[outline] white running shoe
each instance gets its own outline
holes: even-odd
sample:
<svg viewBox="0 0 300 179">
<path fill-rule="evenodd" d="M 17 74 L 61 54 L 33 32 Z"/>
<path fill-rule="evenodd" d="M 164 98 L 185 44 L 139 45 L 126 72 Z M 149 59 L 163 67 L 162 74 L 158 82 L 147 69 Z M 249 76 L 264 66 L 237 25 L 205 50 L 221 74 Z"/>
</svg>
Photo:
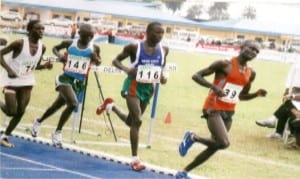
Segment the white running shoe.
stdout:
<svg viewBox="0 0 300 179">
<path fill-rule="evenodd" d="M 262 127 L 275 128 L 276 124 L 276 120 L 270 119 L 266 119 L 264 120 L 256 121 L 256 124 Z"/>
<path fill-rule="evenodd" d="M 52 134 L 52 142 L 54 146 L 61 147 L 62 145 L 62 135 L 61 131 L 54 131 Z"/>
<path fill-rule="evenodd" d="M 41 123 L 39 121 L 38 123 L 38 118 L 33 121 L 33 125 L 31 133 L 32 137 L 37 137 L 39 135 Z"/>
<path fill-rule="evenodd" d="M 276 132 L 272 133 L 266 136 L 267 138 L 274 139 L 282 139 L 282 135 Z"/>
</svg>

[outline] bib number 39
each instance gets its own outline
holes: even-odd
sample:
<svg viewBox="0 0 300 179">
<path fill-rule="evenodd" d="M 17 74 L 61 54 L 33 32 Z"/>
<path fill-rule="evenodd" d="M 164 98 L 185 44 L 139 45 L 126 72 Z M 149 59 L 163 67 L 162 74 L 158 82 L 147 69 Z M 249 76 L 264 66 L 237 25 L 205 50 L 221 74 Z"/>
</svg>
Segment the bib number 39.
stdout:
<svg viewBox="0 0 300 179">
<path fill-rule="evenodd" d="M 138 66 L 137 74 L 136 79 L 138 82 L 145 83 L 158 83 L 160 82 L 161 74 L 161 67 L 159 66 L 139 65 L 141 66 Z"/>
<path fill-rule="evenodd" d="M 225 91 L 226 95 L 227 96 L 222 97 L 221 100 L 225 102 L 232 103 L 236 103 L 239 99 L 239 95 L 243 87 L 239 85 L 237 85 L 230 83 L 226 83 L 225 87 L 224 85 L 223 91 Z"/>
</svg>

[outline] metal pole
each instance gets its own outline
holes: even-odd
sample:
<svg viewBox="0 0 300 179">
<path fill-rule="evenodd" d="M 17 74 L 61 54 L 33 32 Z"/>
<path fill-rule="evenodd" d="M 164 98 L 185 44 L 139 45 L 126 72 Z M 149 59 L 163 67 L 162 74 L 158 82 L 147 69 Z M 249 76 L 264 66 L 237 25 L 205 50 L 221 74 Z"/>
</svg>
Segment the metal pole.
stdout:
<svg viewBox="0 0 300 179">
<path fill-rule="evenodd" d="M 102 99 L 102 101 L 104 101 L 104 97 L 100 83 L 99 79 L 98 78 L 97 72 L 95 71 L 94 73 L 97 83 L 98 88 Z M 108 118 L 110 124 L 114 137 L 114 138 L 117 143 L 117 139 L 113 125 L 110 118 L 110 114 L 107 110 L 106 113 L 106 114 Z"/>
<path fill-rule="evenodd" d="M 151 119 L 149 129 L 148 137 L 147 148 L 151 148 L 151 147 L 152 131 L 155 119 L 156 109 L 158 97 L 159 87 L 160 84 L 158 82 L 155 86 L 155 90 L 154 95 L 152 106 L 151 115 Z"/>
<path fill-rule="evenodd" d="M 82 105 L 81 110 L 78 111 L 82 112 L 80 114 L 80 119 L 79 130 L 79 134 L 81 132 L 82 120 L 84 110 L 85 102 L 86 93 L 88 82 L 88 75 L 85 82 L 85 87 L 83 92 L 84 94 L 83 93 Z"/>
</svg>

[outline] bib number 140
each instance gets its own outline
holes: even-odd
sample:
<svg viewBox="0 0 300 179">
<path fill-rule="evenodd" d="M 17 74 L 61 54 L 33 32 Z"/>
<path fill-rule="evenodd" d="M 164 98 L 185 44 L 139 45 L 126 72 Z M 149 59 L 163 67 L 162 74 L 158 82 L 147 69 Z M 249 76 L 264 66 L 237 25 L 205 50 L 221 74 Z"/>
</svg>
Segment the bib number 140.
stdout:
<svg viewBox="0 0 300 179">
<path fill-rule="evenodd" d="M 141 65 L 139 66 L 138 67 L 136 79 L 138 82 L 147 83 L 158 83 L 160 82 L 161 72 L 161 67 L 159 66 L 144 66 L 146 65 L 142 66 Z"/>
</svg>

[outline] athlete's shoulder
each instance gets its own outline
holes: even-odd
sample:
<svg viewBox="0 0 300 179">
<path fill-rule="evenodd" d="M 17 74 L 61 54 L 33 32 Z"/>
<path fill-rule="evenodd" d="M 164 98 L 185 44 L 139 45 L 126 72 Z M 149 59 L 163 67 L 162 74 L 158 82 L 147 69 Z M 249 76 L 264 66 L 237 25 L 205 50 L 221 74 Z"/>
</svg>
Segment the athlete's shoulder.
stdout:
<svg viewBox="0 0 300 179">
<path fill-rule="evenodd" d="M 138 48 L 139 44 L 137 43 L 131 43 L 127 45 L 124 47 L 125 52 L 126 51 L 131 52 L 136 52 Z"/>
<path fill-rule="evenodd" d="M 212 63 L 215 65 L 221 67 L 225 67 L 232 64 L 232 61 L 228 59 L 218 59 L 220 60 L 216 60 L 216 61 Z"/>
</svg>

